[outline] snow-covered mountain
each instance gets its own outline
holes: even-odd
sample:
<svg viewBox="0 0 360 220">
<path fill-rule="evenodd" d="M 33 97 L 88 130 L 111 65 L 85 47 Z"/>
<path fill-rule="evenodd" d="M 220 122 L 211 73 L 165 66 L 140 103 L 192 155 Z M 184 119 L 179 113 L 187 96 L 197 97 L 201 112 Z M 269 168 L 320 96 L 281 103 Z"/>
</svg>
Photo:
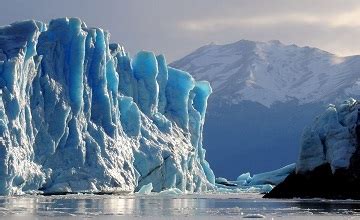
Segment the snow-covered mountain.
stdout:
<svg viewBox="0 0 360 220">
<path fill-rule="evenodd" d="M 209 108 L 205 130 L 205 143 L 208 149 L 208 158 L 213 165 L 214 171 L 230 178 L 234 178 L 239 171 L 232 171 L 224 167 L 236 167 L 242 171 L 262 172 L 266 169 L 271 169 L 294 162 L 299 148 L 300 137 L 303 129 L 320 112 L 324 105 L 342 100 L 348 97 L 360 97 L 360 56 L 341 57 L 316 48 L 304 47 L 283 44 L 279 41 L 257 42 L 244 40 L 224 45 L 209 44 L 198 49 L 181 59 L 169 65 L 189 72 L 198 80 L 206 80 L 210 82 L 213 89 L 213 93 L 209 100 Z M 223 158 L 216 158 L 216 149 L 222 148 L 224 153 Z M 224 133 L 215 138 L 214 135 L 220 132 Z M 265 160 L 273 162 L 264 164 Z M 276 165 L 269 168 L 269 164 Z"/>
<path fill-rule="evenodd" d="M 211 84 L 214 91 L 213 99 L 223 100 L 229 103 L 238 103 L 243 100 L 254 101 L 269 107 L 276 102 L 286 102 L 295 100 L 302 104 L 322 101 L 327 102 L 340 95 L 350 96 L 360 94 L 360 56 L 340 57 L 322 50 L 316 48 L 304 47 L 299 47 L 295 45 L 285 45 L 278 41 L 258 42 L 243 40 L 230 44 L 222 45 L 211 44 L 200 48 L 170 65 L 180 68 L 190 72 L 197 80 L 208 80 Z"/>
<path fill-rule="evenodd" d="M 164 55 L 155 56 L 153 52 L 141 51 L 133 59 L 126 53 L 123 47 L 117 44 L 109 44 L 109 34 L 100 28 L 88 28 L 84 22 L 76 18 L 53 19 L 49 24 L 33 20 L 14 23 L 0 28 L 0 195 L 19 194 L 26 192 L 62 193 L 73 192 L 96 192 L 135 191 L 144 186 L 152 185 L 154 192 L 175 188 L 184 192 L 202 191 L 214 188 L 215 177 L 205 158 L 205 151 L 202 146 L 202 132 L 207 101 L 212 89 L 208 82 L 196 82 L 189 73 L 168 67 Z"/>
</svg>

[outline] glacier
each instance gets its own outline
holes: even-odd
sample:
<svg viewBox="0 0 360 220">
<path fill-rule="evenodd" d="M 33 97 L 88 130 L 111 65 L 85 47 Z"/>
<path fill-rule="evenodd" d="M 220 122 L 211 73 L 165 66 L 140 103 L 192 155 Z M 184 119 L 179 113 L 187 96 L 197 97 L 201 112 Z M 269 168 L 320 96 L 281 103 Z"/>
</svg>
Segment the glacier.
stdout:
<svg viewBox="0 0 360 220">
<path fill-rule="evenodd" d="M 330 104 L 325 111 L 314 120 L 304 131 L 300 151 L 295 170 L 289 174 L 286 178 L 265 196 L 267 198 L 316 198 L 339 199 L 360 199 L 359 187 L 360 181 L 359 174 L 360 154 L 359 150 L 360 142 L 360 116 L 360 102 L 350 97 L 341 104 L 336 105 Z"/>
<path fill-rule="evenodd" d="M 183 192 L 198 192 L 215 189 L 215 179 L 214 174 L 205 158 L 205 150 L 202 145 L 202 135 L 208 98 L 212 91 L 209 82 L 197 81 L 188 73 L 168 66 L 163 55 L 156 56 L 153 52 L 141 51 L 131 58 L 122 45 L 110 43 L 110 34 L 100 28 L 91 28 L 78 18 L 60 18 L 51 20 L 49 24 L 32 20 L 17 22 L 0 28 L 0 195 L 9 195 L 36 192 L 51 194 L 60 193 L 93 192 L 91 193 L 149 191 L 150 185 L 154 192 L 178 189 Z"/>
<path fill-rule="evenodd" d="M 351 164 L 351 161 L 357 149 L 358 144 L 359 120 L 359 115 L 360 107 L 359 102 L 352 98 L 350 98 L 338 106 L 330 104 L 324 113 L 317 117 L 313 123 L 305 129 L 303 134 L 302 139 L 299 157 L 296 166 L 296 173 L 305 173 L 313 170 L 319 166 L 327 163 L 331 166 L 332 173 L 339 169 L 348 169 Z"/>
</svg>

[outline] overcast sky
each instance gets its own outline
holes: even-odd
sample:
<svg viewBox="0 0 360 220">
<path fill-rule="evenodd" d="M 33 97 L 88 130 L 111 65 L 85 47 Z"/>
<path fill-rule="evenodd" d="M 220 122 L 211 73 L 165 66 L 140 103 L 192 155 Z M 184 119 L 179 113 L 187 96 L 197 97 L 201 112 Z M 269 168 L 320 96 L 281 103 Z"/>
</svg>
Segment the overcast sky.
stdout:
<svg viewBox="0 0 360 220">
<path fill-rule="evenodd" d="M 19 20 L 34 19 L 47 22 L 52 18 L 69 16 L 81 18 L 89 26 L 101 27 L 111 33 L 111 41 L 121 43 L 132 54 L 142 49 L 155 51 L 157 53 L 164 53 L 170 62 L 180 58 L 199 47 L 212 42 L 219 44 L 229 43 L 244 39 L 262 41 L 279 40 L 287 44 L 295 43 L 301 46 L 314 46 L 342 56 L 360 54 L 360 0 L 297 0 L 273 0 L 176 0 L 75 0 L 1 0 L 0 26 Z"/>
</svg>

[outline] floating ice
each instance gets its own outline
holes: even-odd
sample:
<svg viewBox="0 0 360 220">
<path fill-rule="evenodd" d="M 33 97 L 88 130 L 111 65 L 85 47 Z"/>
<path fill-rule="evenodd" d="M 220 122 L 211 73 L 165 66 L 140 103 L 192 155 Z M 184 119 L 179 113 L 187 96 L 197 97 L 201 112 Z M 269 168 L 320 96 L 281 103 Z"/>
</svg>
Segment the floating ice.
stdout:
<svg viewBox="0 0 360 220">
<path fill-rule="evenodd" d="M 247 214 L 242 217 L 244 218 L 265 218 L 267 217 L 261 214 Z"/>
<path fill-rule="evenodd" d="M 211 88 L 207 82 L 197 82 L 186 72 L 168 67 L 164 55 L 155 56 L 152 52 L 140 51 L 132 60 L 121 45 L 108 43 L 110 34 L 99 28 L 88 28 L 85 23 L 76 18 L 62 18 L 53 20 L 48 24 L 35 21 L 19 22 L 0 28 L 0 89 L 1 93 L 0 120 L 0 195 L 15 194 L 38 189 L 47 193 L 64 192 L 96 192 L 145 190 L 150 182 L 156 192 L 176 188 L 184 192 L 201 191 L 214 188 L 215 179 L 213 173 L 205 159 L 205 151 L 202 146 L 202 129 L 205 115 L 207 99 L 211 92 Z"/>
<path fill-rule="evenodd" d="M 260 190 L 260 193 L 267 193 L 271 191 L 274 187 L 273 185 L 269 184 L 265 184 L 265 186 L 264 184 Z"/>
<path fill-rule="evenodd" d="M 237 184 L 235 183 L 230 182 L 225 178 L 219 177 L 215 179 L 215 183 L 219 185 L 230 186 L 237 186 Z"/>
<path fill-rule="evenodd" d="M 291 172 L 295 171 L 295 167 L 296 167 L 295 163 L 288 165 L 276 170 L 257 174 L 251 176 L 250 173 L 245 173 L 240 175 L 235 182 L 241 185 L 249 186 L 262 185 L 270 184 L 271 185 L 276 185 L 283 181 Z"/>
<path fill-rule="evenodd" d="M 286 166 L 282 168 L 272 171 L 256 174 L 252 176 L 249 172 L 241 174 L 235 181 L 229 181 L 226 179 L 220 177 L 216 178 L 216 184 L 218 192 L 247 192 L 266 193 L 270 192 L 274 186 L 282 182 L 290 173 L 294 172 L 296 167 L 295 163 Z"/>
<path fill-rule="evenodd" d="M 138 194 L 150 194 L 153 189 L 152 183 L 148 183 L 150 184 L 143 185 L 138 192 Z"/>
<path fill-rule="evenodd" d="M 172 188 L 164 190 L 159 193 L 161 195 L 177 195 L 182 194 L 184 193 L 180 190 L 176 188 Z"/>
<path fill-rule="evenodd" d="M 251 176 L 249 172 L 245 173 L 244 173 L 237 177 L 236 183 L 237 182 L 242 185 L 246 185 L 247 183 L 251 181 Z"/>
<path fill-rule="evenodd" d="M 216 184 L 217 187 L 216 192 L 221 193 L 260 193 L 262 194 L 270 192 L 273 188 L 273 185 L 268 184 L 262 185 L 256 185 L 252 186 L 248 185 L 247 186 L 243 185 L 231 186 L 227 186 L 219 184 Z"/>
<path fill-rule="evenodd" d="M 294 171 L 296 166 L 294 162 L 293 164 L 288 165 L 279 169 L 273 171 L 261 173 L 259 174 L 255 174 L 248 183 L 251 185 L 260 185 L 267 184 L 276 185 L 282 182 L 288 175 Z"/>
</svg>

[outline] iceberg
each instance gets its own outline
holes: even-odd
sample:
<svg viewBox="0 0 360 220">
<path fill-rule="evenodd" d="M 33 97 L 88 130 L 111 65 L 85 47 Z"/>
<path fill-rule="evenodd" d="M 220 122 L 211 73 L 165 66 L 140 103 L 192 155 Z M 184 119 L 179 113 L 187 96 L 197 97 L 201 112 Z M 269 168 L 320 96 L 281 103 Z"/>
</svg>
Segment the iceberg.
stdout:
<svg viewBox="0 0 360 220">
<path fill-rule="evenodd" d="M 237 177 L 236 182 L 237 182 L 242 185 L 244 185 L 251 181 L 251 175 L 248 171 L 247 173 L 244 173 Z"/>
<path fill-rule="evenodd" d="M 267 184 L 263 185 L 245 186 L 241 186 L 233 187 L 217 184 L 217 188 L 216 192 L 219 193 L 224 193 L 228 194 L 233 193 L 251 193 L 264 194 L 268 193 L 273 189 L 273 185 Z"/>
<path fill-rule="evenodd" d="M 78 18 L 61 18 L 52 20 L 47 24 L 33 20 L 18 22 L 0 28 L 0 178 L 0 195 L 19 194 L 34 191 L 42 193 L 53 193 L 135 191 L 148 191 L 150 185 L 156 193 L 170 189 L 175 192 L 198 192 L 215 189 L 215 177 L 205 157 L 205 151 L 202 145 L 202 134 L 208 98 L 212 91 L 208 82 L 196 82 L 189 73 L 167 66 L 165 56 L 146 51 L 141 51 L 131 58 L 122 45 L 110 43 L 110 34 L 100 28 L 91 28 Z"/>
<path fill-rule="evenodd" d="M 143 195 L 150 194 L 153 189 L 152 183 L 150 183 L 146 185 L 143 185 L 137 193 L 140 194 L 145 194 Z"/>
<path fill-rule="evenodd" d="M 287 176 L 295 170 L 296 165 L 297 164 L 293 163 L 276 170 L 262 173 L 258 174 L 256 174 L 249 180 L 247 180 L 248 184 L 253 185 L 263 185 L 268 184 L 273 185 L 277 185 L 283 181 Z M 241 176 L 238 177 L 238 178 L 239 179 Z"/>
<path fill-rule="evenodd" d="M 215 183 L 219 192 L 248 192 L 263 193 L 267 193 L 271 191 L 273 187 L 279 184 L 285 180 L 291 173 L 295 172 L 296 165 L 297 164 L 293 163 L 276 170 L 271 171 L 262 173 L 256 174 L 252 176 L 249 172 L 241 174 L 235 181 L 230 181 L 224 178 L 220 177 L 216 178 Z"/>
<path fill-rule="evenodd" d="M 237 177 L 236 181 L 231 181 L 241 186 L 252 186 L 265 185 L 267 184 L 272 185 L 276 185 L 280 183 L 291 173 L 295 171 L 296 164 L 294 163 L 285 166 L 276 170 L 271 171 L 257 174 L 254 174 L 252 177 L 249 172 L 241 174 L 241 175 Z"/>
<path fill-rule="evenodd" d="M 232 183 L 225 178 L 221 177 L 219 177 L 215 179 L 215 183 L 218 185 L 229 186 L 237 186 L 237 185 L 236 183 Z"/>
</svg>

